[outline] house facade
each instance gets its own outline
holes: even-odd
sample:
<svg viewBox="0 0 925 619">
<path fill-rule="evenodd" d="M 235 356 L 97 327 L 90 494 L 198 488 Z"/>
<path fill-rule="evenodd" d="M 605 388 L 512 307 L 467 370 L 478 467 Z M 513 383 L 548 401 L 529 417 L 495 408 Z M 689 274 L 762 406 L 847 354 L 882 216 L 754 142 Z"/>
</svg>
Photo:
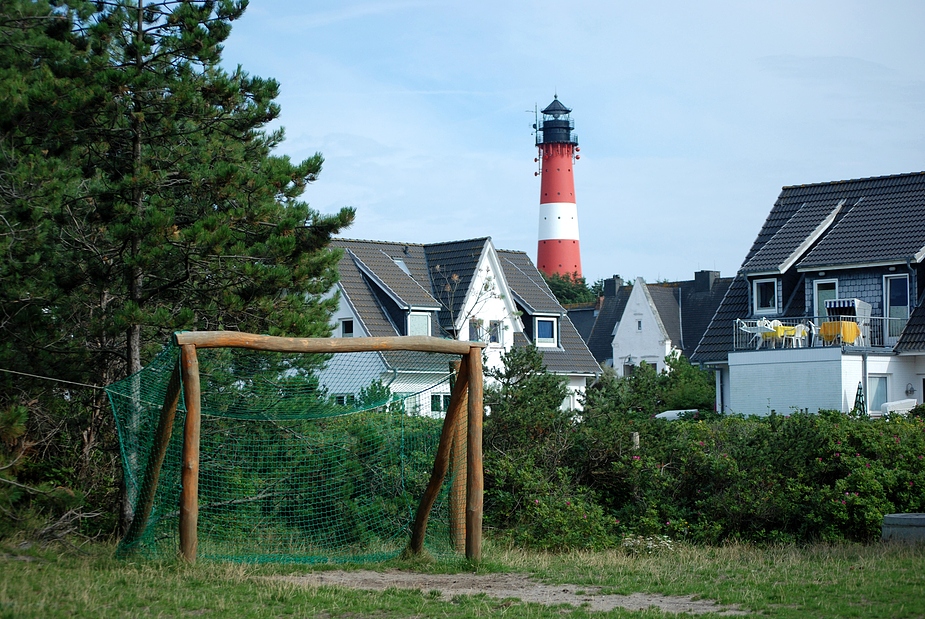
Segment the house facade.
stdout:
<svg viewBox="0 0 925 619">
<path fill-rule="evenodd" d="M 718 410 L 748 414 L 828 409 L 847 411 L 862 405 L 869 413 L 921 403 L 925 385 L 925 270 L 925 172 L 854 180 L 784 187 L 691 360 L 715 369 Z"/>
<path fill-rule="evenodd" d="M 425 245 L 376 241 L 336 239 L 330 245 L 344 250 L 339 266 L 339 305 L 332 318 L 333 337 L 396 336 L 419 335 L 485 342 L 485 367 L 501 367 L 502 355 L 513 347 L 534 344 L 541 353 L 548 370 L 566 378 L 570 395 L 563 407 L 580 409 L 579 396 L 588 380 L 601 371 L 579 335 L 526 253 L 494 249 L 490 237 Z M 363 353 L 369 357 L 360 364 L 371 369 L 353 373 L 355 380 L 341 379 L 341 384 L 325 384 L 336 397 L 354 398 L 372 374 L 395 393 L 415 393 L 446 375 L 449 359 L 440 356 L 403 353 Z M 424 402 L 428 412 L 442 412 L 449 401 L 449 384 L 438 385 Z"/>
<path fill-rule="evenodd" d="M 713 271 L 698 271 L 692 280 L 648 284 L 641 278 L 637 278 L 633 285 L 626 285 L 617 277 L 606 280 L 599 310 L 588 340 L 589 348 L 601 365 L 612 366 L 618 375 L 628 375 L 637 365 L 644 362 L 660 371 L 665 370 L 665 357 L 677 353 L 690 357 L 732 281 Z"/>
</svg>

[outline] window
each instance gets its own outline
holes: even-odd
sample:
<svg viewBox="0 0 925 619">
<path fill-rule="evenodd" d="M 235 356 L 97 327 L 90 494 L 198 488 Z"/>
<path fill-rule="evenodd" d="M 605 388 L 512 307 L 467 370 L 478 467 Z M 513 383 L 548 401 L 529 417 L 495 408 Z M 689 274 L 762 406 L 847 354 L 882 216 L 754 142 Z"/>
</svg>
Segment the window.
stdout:
<svg viewBox="0 0 925 619">
<path fill-rule="evenodd" d="M 641 320 L 637 320 L 637 331 L 642 331 L 643 329 L 643 324 Z"/>
<path fill-rule="evenodd" d="M 341 337 L 346 338 L 354 337 L 354 321 L 351 319 L 345 319 L 341 321 Z"/>
<path fill-rule="evenodd" d="M 448 411 L 451 399 L 451 394 L 431 394 L 431 412 L 444 412 Z"/>
<path fill-rule="evenodd" d="M 909 317 L 909 287 L 907 274 L 897 276 L 885 276 L 884 281 L 884 317 L 888 319 L 887 333 L 888 341 L 893 342 L 901 333 Z"/>
<path fill-rule="evenodd" d="M 431 335 L 430 322 L 430 317 L 429 313 L 416 313 L 412 312 L 409 316 L 408 323 L 408 336 L 427 336 Z"/>
<path fill-rule="evenodd" d="M 535 334 L 536 332 L 535 342 L 537 346 L 557 346 L 557 318 L 536 318 L 535 327 Z"/>
<path fill-rule="evenodd" d="M 777 279 L 764 279 L 753 281 L 753 292 L 754 314 L 770 314 L 777 313 Z"/>
<path fill-rule="evenodd" d="M 335 404 L 341 406 L 352 406 L 356 403 L 356 398 L 354 394 L 338 394 L 334 396 Z"/>
<path fill-rule="evenodd" d="M 482 321 L 479 319 L 471 318 L 468 323 L 468 341 L 481 341 L 482 333 Z"/>
<path fill-rule="evenodd" d="M 833 300 L 838 298 L 837 284 L 837 280 L 816 280 L 814 283 L 814 316 L 822 318 L 827 316 L 825 305 L 826 300 Z"/>
<path fill-rule="evenodd" d="M 502 323 L 498 320 L 493 320 L 489 321 L 488 342 L 490 344 L 502 345 Z"/>
<path fill-rule="evenodd" d="M 868 379 L 868 411 L 880 411 L 883 404 L 888 401 L 888 376 L 883 376 L 871 375 Z"/>
</svg>

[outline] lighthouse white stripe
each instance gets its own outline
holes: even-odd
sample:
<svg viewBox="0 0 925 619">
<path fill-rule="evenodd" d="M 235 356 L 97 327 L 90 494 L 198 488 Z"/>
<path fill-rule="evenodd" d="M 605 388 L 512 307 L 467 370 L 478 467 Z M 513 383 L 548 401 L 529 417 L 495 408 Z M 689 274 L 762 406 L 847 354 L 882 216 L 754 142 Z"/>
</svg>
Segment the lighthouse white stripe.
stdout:
<svg viewBox="0 0 925 619">
<path fill-rule="evenodd" d="M 560 239 L 579 240 L 579 232 L 576 203 L 558 202 L 540 204 L 538 240 Z"/>
</svg>

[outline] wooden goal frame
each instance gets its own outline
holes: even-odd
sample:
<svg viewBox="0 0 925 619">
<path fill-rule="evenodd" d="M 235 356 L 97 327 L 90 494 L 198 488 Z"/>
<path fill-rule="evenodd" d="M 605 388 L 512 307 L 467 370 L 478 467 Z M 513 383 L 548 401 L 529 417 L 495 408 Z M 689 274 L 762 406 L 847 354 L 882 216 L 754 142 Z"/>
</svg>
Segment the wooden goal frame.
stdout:
<svg viewBox="0 0 925 619">
<path fill-rule="evenodd" d="M 447 473 L 458 420 L 463 413 L 467 416 L 465 452 L 460 444 L 456 449 L 466 455 L 465 530 L 459 532 L 458 538 L 464 536 L 465 557 L 473 562 L 481 559 L 484 478 L 482 452 L 483 396 L 482 343 L 418 336 L 354 338 L 288 338 L 228 331 L 175 332 L 174 341 L 180 348 L 180 362 L 169 380 L 144 481 L 143 503 L 139 505 L 126 537 L 132 539 L 143 531 L 151 512 L 154 494 L 170 437 L 182 387 L 187 410 L 184 428 L 181 464 L 181 490 L 179 512 L 179 553 L 188 562 L 195 562 L 197 554 L 198 496 L 201 407 L 201 393 L 197 348 L 238 348 L 274 352 L 301 353 L 330 353 L 396 351 L 416 351 L 461 355 L 459 370 L 441 432 L 430 480 L 418 507 L 408 548 L 411 553 L 418 554 L 422 551 L 429 515 Z M 462 521 L 462 515 L 457 513 L 457 521 Z"/>
</svg>

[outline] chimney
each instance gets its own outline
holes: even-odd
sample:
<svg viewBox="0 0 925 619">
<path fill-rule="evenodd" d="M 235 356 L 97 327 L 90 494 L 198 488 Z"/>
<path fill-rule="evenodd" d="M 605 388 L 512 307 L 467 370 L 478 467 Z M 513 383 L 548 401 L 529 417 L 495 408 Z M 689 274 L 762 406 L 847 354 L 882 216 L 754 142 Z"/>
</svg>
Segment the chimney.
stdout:
<svg viewBox="0 0 925 619">
<path fill-rule="evenodd" d="M 617 275 L 615 275 L 611 278 L 604 280 L 603 287 L 603 297 L 615 297 L 618 289 L 623 286 L 623 280 Z"/>
<path fill-rule="evenodd" d="M 695 280 L 695 292 L 708 292 L 711 290 L 715 280 L 720 277 L 720 272 L 714 271 L 703 270 L 694 273 Z"/>
</svg>

